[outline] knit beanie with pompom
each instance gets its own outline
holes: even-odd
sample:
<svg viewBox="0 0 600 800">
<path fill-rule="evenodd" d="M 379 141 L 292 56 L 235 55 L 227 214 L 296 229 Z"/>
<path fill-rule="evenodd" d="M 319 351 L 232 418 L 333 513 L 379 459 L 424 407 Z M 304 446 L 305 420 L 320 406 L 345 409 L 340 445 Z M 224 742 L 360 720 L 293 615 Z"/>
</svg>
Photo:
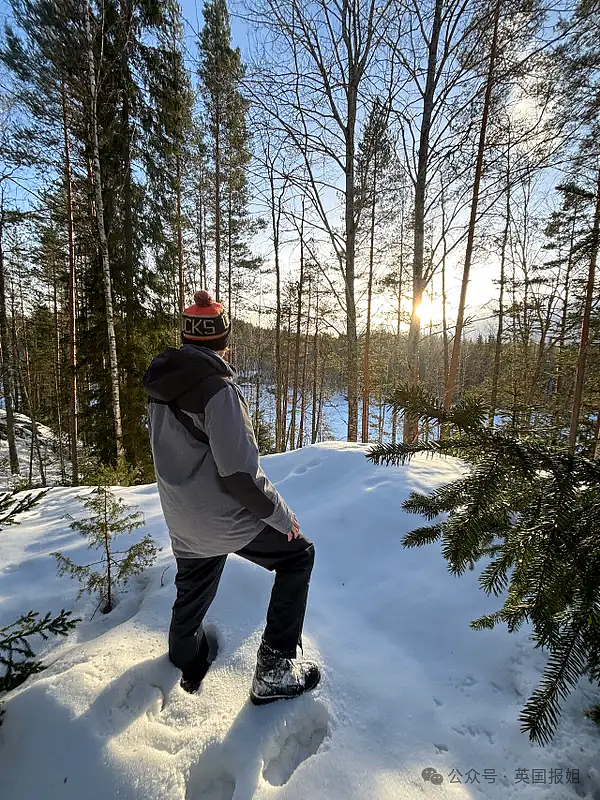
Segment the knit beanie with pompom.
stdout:
<svg viewBox="0 0 600 800">
<path fill-rule="evenodd" d="M 225 350 L 231 329 L 231 324 L 227 314 L 221 303 L 214 301 L 206 290 L 196 291 L 194 298 L 194 304 L 183 311 L 181 319 L 181 330 L 182 342 L 204 346 L 217 351 Z"/>
</svg>

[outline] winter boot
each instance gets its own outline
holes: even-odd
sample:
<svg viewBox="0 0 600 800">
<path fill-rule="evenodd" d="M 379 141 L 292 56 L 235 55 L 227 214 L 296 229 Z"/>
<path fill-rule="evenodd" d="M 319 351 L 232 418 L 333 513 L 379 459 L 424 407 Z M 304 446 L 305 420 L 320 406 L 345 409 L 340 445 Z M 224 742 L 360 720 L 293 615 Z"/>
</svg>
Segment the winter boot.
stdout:
<svg viewBox="0 0 600 800">
<path fill-rule="evenodd" d="M 198 653 L 191 663 L 182 672 L 182 677 L 180 681 L 180 687 L 189 693 L 195 693 L 199 688 L 201 683 L 212 663 L 216 657 L 218 649 L 218 644 L 216 636 L 213 631 L 204 631 L 199 647 Z"/>
<path fill-rule="evenodd" d="M 315 663 L 284 657 L 277 651 L 262 642 L 257 655 L 257 665 L 251 688 L 250 697 L 253 704 L 258 705 L 266 704 L 279 699 L 291 699 L 315 688 L 320 680 L 320 669 Z"/>
</svg>

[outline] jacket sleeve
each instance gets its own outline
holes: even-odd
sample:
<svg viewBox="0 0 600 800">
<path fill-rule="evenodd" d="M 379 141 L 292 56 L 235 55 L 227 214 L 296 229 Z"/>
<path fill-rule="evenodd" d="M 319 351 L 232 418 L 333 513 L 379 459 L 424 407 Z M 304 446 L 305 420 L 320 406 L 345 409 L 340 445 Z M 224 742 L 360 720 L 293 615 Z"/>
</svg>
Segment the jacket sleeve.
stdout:
<svg viewBox="0 0 600 800">
<path fill-rule="evenodd" d="M 239 503 L 260 519 L 280 532 L 288 534 L 292 529 L 294 515 L 283 499 L 267 478 L 260 465 L 258 448 L 247 406 L 241 398 L 233 385 L 228 383 L 212 396 L 205 406 L 204 427 L 209 438 L 211 451 L 219 473 L 227 490 L 237 499 Z"/>
</svg>

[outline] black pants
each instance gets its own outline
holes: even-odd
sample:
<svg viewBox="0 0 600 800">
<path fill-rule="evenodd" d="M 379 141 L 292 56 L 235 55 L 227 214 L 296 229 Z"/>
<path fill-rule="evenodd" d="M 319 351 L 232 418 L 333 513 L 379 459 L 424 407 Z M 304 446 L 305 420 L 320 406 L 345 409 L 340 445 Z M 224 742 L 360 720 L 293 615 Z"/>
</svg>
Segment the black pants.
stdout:
<svg viewBox="0 0 600 800">
<path fill-rule="evenodd" d="M 314 560 L 314 545 L 303 536 L 289 542 L 285 535 L 267 526 L 248 545 L 236 553 L 241 556 L 276 573 L 267 614 L 266 626 L 263 636 L 265 643 L 290 658 L 295 657 L 297 644 L 301 644 L 301 636 L 307 601 L 309 582 Z M 169 636 L 169 656 L 172 663 L 183 671 L 191 663 L 198 652 L 203 633 L 202 623 L 206 613 L 216 594 L 220 578 L 228 555 L 205 558 L 176 558 L 177 566 L 176 584 L 177 597 L 173 607 Z"/>
</svg>

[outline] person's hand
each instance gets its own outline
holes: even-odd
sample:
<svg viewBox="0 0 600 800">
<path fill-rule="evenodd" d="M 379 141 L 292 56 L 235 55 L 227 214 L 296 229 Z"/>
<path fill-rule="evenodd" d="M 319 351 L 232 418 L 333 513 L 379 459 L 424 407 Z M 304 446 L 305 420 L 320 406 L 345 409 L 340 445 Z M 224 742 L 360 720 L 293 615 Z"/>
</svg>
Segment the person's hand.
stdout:
<svg viewBox="0 0 600 800">
<path fill-rule="evenodd" d="M 299 523 L 294 515 L 293 522 L 293 526 L 291 531 L 287 534 L 288 542 L 290 542 L 294 539 L 300 537 L 300 530 Z"/>
</svg>

